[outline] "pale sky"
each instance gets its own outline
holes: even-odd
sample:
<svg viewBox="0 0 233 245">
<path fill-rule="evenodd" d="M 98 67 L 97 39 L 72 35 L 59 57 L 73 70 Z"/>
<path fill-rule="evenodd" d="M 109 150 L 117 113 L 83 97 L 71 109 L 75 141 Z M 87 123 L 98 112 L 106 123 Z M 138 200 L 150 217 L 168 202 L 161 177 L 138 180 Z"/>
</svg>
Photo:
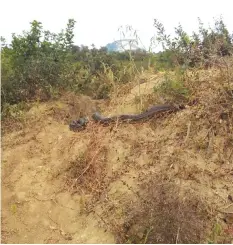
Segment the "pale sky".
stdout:
<svg viewBox="0 0 233 245">
<path fill-rule="evenodd" d="M 137 30 L 140 37 L 144 45 L 148 46 L 150 38 L 155 34 L 155 30 L 153 26 L 153 20 L 156 18 L 163 23 L 168 33 L 172 33 L 175 27 L 180 22 L 185 30 L 190 34 L 197 28 L 198 24 L 197 17 L 200 17 L 203 22 L 207 25 L 213 23 L 213 18 L 222 15 L 226 25 L 231 32 L 233 32 L 233 0 L 142 0 L 84 0 L 68 0 L 64 1 L 54 0 L 5 0 L 0 3 L 1 10 L 0 19 L 0 35 L 6 38 L 8 43 L 11 38 L 11 33 L 21 34 L 23 30 L 29 30 L 31 20 L 36 20 L 42 22 L 44 29 L 54 32 L 58 32 L 66 27 L 66 24 L 69 18 L 73 18 L 77 21 L 75 29 L 75 44 L 80 45 L 82 44 L 90 46 L 93 42 L 97 47 L 104 46 L 108 43 L 120 38 L 119 32 L 117 31 L 120 26 L 130 25 Z"/>
</svg>

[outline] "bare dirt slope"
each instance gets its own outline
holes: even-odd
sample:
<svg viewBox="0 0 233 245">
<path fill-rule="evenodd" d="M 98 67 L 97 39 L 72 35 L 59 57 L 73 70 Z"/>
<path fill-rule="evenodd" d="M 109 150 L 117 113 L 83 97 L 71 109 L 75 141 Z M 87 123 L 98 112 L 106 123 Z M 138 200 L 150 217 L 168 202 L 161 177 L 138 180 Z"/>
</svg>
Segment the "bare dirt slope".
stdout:
<svg viewBox="0 0 233 245">
<path fill-rule="evenodd" d="M 233 241 L 231 214 L 233 210 L 231 199 L 233 195 L 233 162 L 232 145 L 227 145 L 224 137 L 221 133 L 211 134 L 211 126 L 205 127 L 198 118 L 199 105 L 194 105 L 174 114 L 167 114 L 143 123 L 110 125 L 108 128 L 90 123 L 84 131 L 76 133 L 69 131 L 66 120 L 73 118 L 78 112 L 65 107 L 71 103 L 63 100 L 59 105 L 52 103 L 41 104 L 28 111 L 28 118 L 35 117 L 23 129 L 6 133 L 3 138 L 2 177 L 2 242 L 9 243 L 96 243 L 141 242 L 151 243 L 228 242 Z M 80 115 L 91 112 L 95 106 L 87 99 L 85 108 Z M 103 104 L 101 109 L 107 113 L 109 108 Z"/>
</svg>

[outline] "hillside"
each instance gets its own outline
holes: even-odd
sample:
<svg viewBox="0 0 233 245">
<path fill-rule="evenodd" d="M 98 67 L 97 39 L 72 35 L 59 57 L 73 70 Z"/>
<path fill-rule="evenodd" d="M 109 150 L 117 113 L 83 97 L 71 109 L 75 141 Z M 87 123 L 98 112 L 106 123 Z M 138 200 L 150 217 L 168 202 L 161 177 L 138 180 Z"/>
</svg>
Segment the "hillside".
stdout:
<svg viewBox="0 0 233 245">
<path fill-rule="evenodd" d="M 9 243 L 162 243 L 229 243 L 233 241 L 233 124 L 233 101 L 226 91 L 230 91 L 231 81 L 225 86 L 227 79 L 221 70 L 209 69 L 210 70 L 189 71 L 187 81 L 191 93 L 188 100 L 180 100 L 179 89 L 172 96 L 172 102 L 185 104 L 185 109 L 172 114 L 165 114 L 143 122 L 131 124 L 123 123 L 113 124 L 106 127 L 90 122 L 85 130 L 78 132 L 70 131 L 68 125 L 70 121 L 84 115 L 89 115 L 98 109 L 106 116 L 121 113 L 137 113 L 155 104 L 165 102 L 165 90 L 159 90 L 156 97 L 153 88 L 161 83 L 165 77 L 164 73 L 148 74 L 139 89 L 138 84 L 122 85 L 117 97 L 113 95 L 107 100 L 92 100 L 86 96 L 76 96 L 72 93 L 67 94 L 55 101 L 36 103 L 25 115 L 24 124 L 9 121 L 4 126 L 6 130 L 3 137 L 2 176 L 2 242 Z"/>
</svg>

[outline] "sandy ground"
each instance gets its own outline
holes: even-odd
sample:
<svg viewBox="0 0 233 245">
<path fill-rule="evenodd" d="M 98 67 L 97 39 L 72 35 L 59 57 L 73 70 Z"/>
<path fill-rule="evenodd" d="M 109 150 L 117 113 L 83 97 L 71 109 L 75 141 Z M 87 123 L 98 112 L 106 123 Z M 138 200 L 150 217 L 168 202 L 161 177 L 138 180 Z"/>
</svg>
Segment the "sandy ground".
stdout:
<svg viewBox="0 0 233 245">
<path fill-rule="evenodd" d="M 120 212 L 129 199 L 134 200 L 135 196 L 131 190 L 138 191 L 139 185 L 152 176 L 156 176 L 179 187 L 179 193 L 190 193 L 185 197 L 192 200 L 192 194 L 196 195 L 208 211 L 208 216 L 204 217 L 205 226 L 210 231 L 202 241 L 206 242 L 210 239 L 213 225 L 220 224 L 223 230 L 232 227 L 231 220 L 226 224 L 223 220 L 225 215 L 233 212 L 233 206 L 229 198 L 233 193 L 233 163 L 230 149 L 224 149 L 222 138 L 217 136 L 213 138 L 213 148 L 211 154 L 200 147 L 201 142 L 193 139 L 204 139 L 208 129 L 202 128 L 198 131 L 191 131 L 190 137 L 186 139 L 188 120 L 195 111 L 195 108 L 190 108 L 172 115 L 168 115 L 142 124 L 126 124 L 103 127 L 90 124 L 85 131 L 75 133 L 70 131 L 67 125 L 50 116 L 42 119 L 19 131 L 13 131 L 4 135 L 2 145 L 3 149 L 2 162 L 2 242 L 9 243 L 117 243 L 115 230 L 110 228 L 114 220 L 121 224 L 124 220 L 126 215 Z M 95 146 L 103 145 L 106 151 L 98 157 L 99 164 L 105 164 L 93 176 L 97 181 L 93 185 L 102 187 L 101 195 L 92 202 L 92 212 L 84 212 L 85 200 L 90 200 L 94 197 L 96 192 L 80 182 L 80 187 L 77 192 L 73 191 L 69 181 L 71 164 L 87 151 L 95 153 L 92 140 L 95 134 Z M 142 84 L 141 91 L 153 88 L 153 81 L 148 84 Z M 43 111 L 46 104 L 37 106 L 36 112 L 39 119 L 41 111 Z M 233 235 L 229 232 L 221 235 L 231 241 Z M 171 205 L 175 195 L 171 190 L 168 194 Z M 88 176 L 89 167 L 84 174 L 81 170 L 78 175 Z M 128 95 L 126 101 L 133 101 L 133 95 Z M 88 163 L 94 164 L 92 154 Z M 125 107 L 125 114 L 131 111 Z M 104 171 L 104 177 L 98 178 L 103 175 L 100 171 Z M 216 212 L 217 208 L 224 212 Z M 139 88 L 134 88 L 134 93 Z M 102 185 L 102 179 L 106 180 Z M 114 203 L 114 208 L 110 208 Z M 127 203 L 127 208 L 131 207 Z M 165 217 L 163 222 L 167 222 Z M 168 242 L 174 241 L 167 239 Z"/>
</svg>

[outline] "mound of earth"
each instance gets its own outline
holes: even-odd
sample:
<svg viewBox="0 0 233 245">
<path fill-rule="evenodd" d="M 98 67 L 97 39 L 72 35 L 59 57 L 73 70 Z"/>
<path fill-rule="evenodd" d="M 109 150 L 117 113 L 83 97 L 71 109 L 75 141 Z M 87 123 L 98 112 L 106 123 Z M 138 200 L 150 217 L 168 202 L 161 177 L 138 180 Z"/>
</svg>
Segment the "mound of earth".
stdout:
<svg viewBox="0 0 233 245">
<path fill-rule="evenodd" d="M 215 114 L 208 114 L 213 109 L 210 97 L 207 99 L 204 88 L 197 95 L 198 101 L 184 110 L 154 118 L 146 122 L 133 124 L 117 123 L 106 127 L 90 122 L 85 130 L 80 132 L 70 132 L 68 122 L 84 115 L 88 115 L 99 108 L 106 116 L 121 111 L 125 113 L 138 111 L 132 94 L 139 88 L 135 87 L 124 97 L 128 107 L 114 100 L 107 104 L 103 101 L 98 105 L 87 97 L 78 97 L 70 95 L 55 102 L 40 103 L 27 112 L 27 123 L 20 129 L 7 131 L 3 137 L 2 174 L 2 242 L 7 243 L 168 243 L 232 242 L 233 238 L 232 229 L 233 197 L 233 145 L 231 117 L 220 120 Z M 153 82 L 144 83 L 141 88 L 147 94 L 151 91 Z"/>
</svg>

